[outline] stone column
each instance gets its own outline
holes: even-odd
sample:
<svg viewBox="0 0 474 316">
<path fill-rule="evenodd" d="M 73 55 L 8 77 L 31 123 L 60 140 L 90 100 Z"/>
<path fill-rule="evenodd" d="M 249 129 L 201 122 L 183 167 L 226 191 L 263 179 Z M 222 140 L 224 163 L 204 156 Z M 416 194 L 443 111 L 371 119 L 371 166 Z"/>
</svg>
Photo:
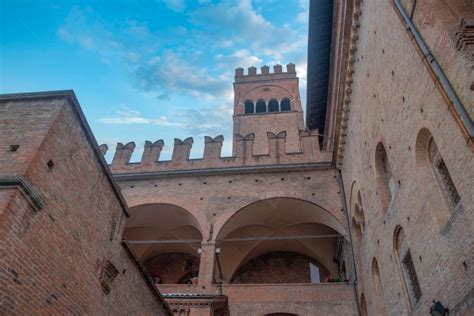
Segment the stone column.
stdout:
<svg viewBox="0 0 474 316">
<path fill-rule="evenodd" d="M 214 279 L 214 270 L 216 262 L 215 261 L 215 242 L 202 242 L 201 247 L 200 261 L 200 265 L 198 281 L 198 285 L 202 292 L 211 293 L 212 291 L 212 286 Z"/>
</svg>

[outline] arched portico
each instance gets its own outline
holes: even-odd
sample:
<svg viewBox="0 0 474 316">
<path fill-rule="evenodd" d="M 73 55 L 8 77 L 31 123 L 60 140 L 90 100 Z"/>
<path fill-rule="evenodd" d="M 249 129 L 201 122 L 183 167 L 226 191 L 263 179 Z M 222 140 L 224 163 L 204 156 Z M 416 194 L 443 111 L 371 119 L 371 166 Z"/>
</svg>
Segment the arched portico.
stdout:
<svg viewBox="0 0 474 316">
<path fill-rule="evenodd" d="M 131 216 L 128 220 L 124 232 L 124 236 L 129 242 L 137 255 L 157 283 L 187 283 L 196 280 L 199 268 L 198 250 L 201 244 L 202 238 L 201 228 L 193 215 L 183 208 L 172 204 L 155 203 L 139 205 L 131 208 Z"/>
<path fill-rule="evenodd" d="M 338 252 L 347 235 L 344 226 L 326 210 L 313 203 L 299 199 L 282 197 L 262 200 L 246 206 L 235 213 L 222 227 L 216 237 L 216 246 L 220 251 L 218 258 L 223 280 L 224 283 L 229 283 L 237 270 L 252 260 L 260 257 L 269 259 L 267 254 L 280 252 L 293 253 L 310 258 L 315 266 L 320 265 L 315 271 L 323 270 L 335 278 L 339 275 L 339 267 L 334 258 L 338 257 Z M 310 264 L 301 267 L 306 273 L 310 274 Z"/>
</svg>

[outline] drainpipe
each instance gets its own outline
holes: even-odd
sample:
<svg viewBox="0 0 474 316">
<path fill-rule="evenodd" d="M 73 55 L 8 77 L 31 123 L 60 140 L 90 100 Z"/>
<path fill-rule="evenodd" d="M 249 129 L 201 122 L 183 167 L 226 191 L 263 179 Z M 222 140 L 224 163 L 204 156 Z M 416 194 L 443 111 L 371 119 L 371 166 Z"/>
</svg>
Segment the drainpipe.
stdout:
<svg viewBox="0 0 474 316">
<path fill-rule="evenodd" d="M 356 299 L 358 314 L 360 316 L 361 314 L 360 306 L 359 301 L 359 297 L 357 287 L 358 278 L 357 273 L 353 243 L 351 227 L 349 217 L 349 213 L 347 207 L 346 201 L 346 197 L 343 180 L 342 174 L 340 169 L 336 169 L 337 171 L 337 178 L 338 182 L 342 196 L 343 208 L 345 215 L 349 232 L 349 239 L 352 256 L 352 260 L 354 273 L 354 277 L 353 286 Z"/>
<path fill-rule="evenodd" d="M 439 64 L 424 41 L 424 40 L 409 16 L 401 4 L 399 0 L 393 0 L 396 9 L 402 18 L 407 27 L 407 31 L 412 35 L 416 43 L 424 58 L 427 62 L 442 88 L 446 96 L 452 104 L 457 115 L 458 121 L 471 140 L 474 138 L 474 123 L 470 118 L 464 107 Z M 414 7 L 412 8 L 412 15 L 414 11 Z"/>
</svg>

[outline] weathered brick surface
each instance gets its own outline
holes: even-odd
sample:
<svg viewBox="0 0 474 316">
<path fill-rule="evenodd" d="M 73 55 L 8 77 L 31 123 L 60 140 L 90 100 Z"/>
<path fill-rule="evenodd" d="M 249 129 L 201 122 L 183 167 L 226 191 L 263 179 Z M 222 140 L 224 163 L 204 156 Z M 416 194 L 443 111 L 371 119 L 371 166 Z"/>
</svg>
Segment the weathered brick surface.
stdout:
<svg viewBox="0 0 474 316">
<path fill-rule="evenodd" d="M 311 283 L 310 264 L 311 263 L 319 267 L 320 271 L 320 280 L 323 281 L 330 274 L 322 265 L 310 258 L 299 254 L 283 252 L 275 252 L 262 255 L 250 260 L 240 267 L 234 274 L 231 283 L 236 284 L 263 284 L 268 283 L 272 284 L 289 283 Z"/>
<path fill-rule="evenodd" d="M 0 279 L 0 313 L 21 315 L 36 314 L 50 315 L 81 314 L 152 314 L 165 315 L 166 311 L 158 295 L 151 290 L 140 270 L 121 244 L 121 235 L 125 222 L 125 213 L 112 186 L 103 169 L 69 99 L 70 93 L 52 98 L 15 98 L 8 100 L 2 99 L 0 103 L 1 121 L 0 178 L 5 179 L 21 175 L 44 200 L 44 208 L 35 210 L 18 188 L 0 188 L 0 230 L 1 234 Z M 10 144 L 21 145 L 13 154 L 7 150 Z M 111 263 L 107 273 L 103 270 L 107 262 Z M 102 289 L 105 285 L 111 291 L 106 295 Z"/>
<path fill-rule="evenodd" d="M 294 70 L 295 65 L 287 64 L 287 72 L 283 73 L 281 65 L 275 65 L 272 74 L 265 70 L 265 66 L 263 66 L 260 73 L 256 74 L 252 74 L 249 67 L 249 74 L 242 76 L 236 72 L 234 87 L 234 101 L 233 134 L 244 136 L 251 134 L 255 137 L 253 153 L 257 155 L 268 155 L 269 151 L 269 145 L 267 139 L 267 134 L 271 133 L 276 135 L 281 132 L 285 132 L 287 141 L 285 147 L 287 153 L 299 153 L 302 151 L 299 137 L 299 133 L 305 129 L 298 85 L 298 79 Z M 256 106 L 257 100 L 263 100 L 267 105 L 267 109 L 270 100 L 274 99 L 280 103 L 285 98 L 289 99 L 291 103 L 291 112 L 280 112 L 245 114 L 244 106 L 246 100 L 251 100 Z M 233 142 L 233 153 L 236 154 L 237 150 L 237 143 Z"/>
<path fill-rule="evenodd" d="M 474 81 L 473 66 L 474 68 L 474 60 L 470 60 L 468 55 L 457 49 L 457 40 L 456 33 L 460 31 L 461 19 L 467 19 L 472 26 L 474 15 L 474 4 L 472 1 L 454 0 L 422 0 L 417 3 L 413 19 L 414 23 L 429 46 L 433 54 L 443 69 L 448 79 L 452 85 L 471 118 L 474 118 L 474 94 L 469 87 Z M 472 43 L 470 49 L 472 55 Z"/>
<path fill-rule="evenodd" d="M 389 314 L 407 314 L 427 315 L 433 300 L 438 300 L 451 309 L 451 314 L 464 315 L 473 314 L 473 254 L 474 164 L 473 153 L 441 93 L 392 6 L 391 1 L 363 1 L 361 7 L 359 38 L 355 55 L 354 72 L 349 116 L 342 169 L 346 193 L 349 199 L 353 182 L 356 181 L 361 192 L 365 218 L 365 226 L 360 244 L 356 249 L 360 262 L 357 268 L 359 283 L 359 295 L 364 294 L 370 315 L 376 315 L 377 306 L 383 305 Z M 464 57 L 453 48 L 439 22 L 443 13 L 434 11 L 433 1 L 420 1 L 415 18 L 427 43 L 447 73 L 468 112 L 472 114 L 472 91 L 467 90 L 472 79 L 472 70 L 467 69 Z M 427 128 L 432 134 L 459 194 L 463 207 L 459 212 L 450 213 L 440 186 L 434 177 L 433 170 L 421 166 L 416 140 L 421 128 Z M 410 304 L 394 244 L 394 231 L 397 226 L 402 226 L 406 238 L 405 243 L 410 249 L 422 294 L 419 304 Z M 387 212 L 384 212 L 376 183 L 375 160 L 375 149 L 379 142 L 383 142 L 394 179 L 392 198 Z M 380 274 L 381 286 L 380 295 L 376 295 L 377 282 L 372 269 L 373 258 L 377 258 Z M 431 20 L 423 22 L 427 15 Z"/>
<path fill-rule="evenodd" d="M 259 201 L 276 198 L 274 204 L 268 204 L 268 211 L 278 218 L 280 209 L 278 198 L 288 198 L 308 202 L 326 209 L 344 235 L 346 223 L 342 207 L 342 201 L 335 171 L 330 169 L 314 170 L 309 169 L 290 172 L 269 172 L 227 175 L 180 176 L 178 170 L 172 178 L 168 176 L 145 180 L 120 178 L 119 182 L 123 194 L 131 209 L 132 218 L 140 205 L 155 204 L 155 215 L 159 218 L 162 205 L 172 204 L 183 208 L 195 218 L 203 235 L 201 247 L 199 277 L 197 286 L 184 286 L 175 288 L 171 285 L 160 285 L 160 291 L 167 293 L 181 292 L 217 294 L 215 280 L 219 278 L 214 251 L 216 242 L 221 251 L 220 259 L 226 284 L 243 259 L 242 254 L 233 252 L 233 248 L 220 243 L 223 227 L 242 209 Z M 298 287 L 294 288 L 290 285 L 287 289 L 283 284 L 281 286 L 269 287 L 279 289 L 266 293 L 269 301 L 280 302 L 281 295 L 288 295 L 286 306 L 294 304 L 295 312 L 309 316 L 316 305 L 309 300 L 301 304 L 297 298 Z M 228 292 L 231 315 L 261 315 L 257 313 L 270 312 L 277 309 L 275 303 L 251 304 L 240 310 L 238 306 L 244 306 L 239 300 L 242 291 Z M 334 292 L 327 291 L 327 299 L 336 302 L 324 307 L 336 314 L 339 307 L 342 314 L 354 314 L 354 301 L 340 302 L 338 296 L 332 296 Z M 332 275 L 337 275 L 337 266 L 333 261 L 335 240 L 327 247 L 317 246 L 322 256 L 322 264 L 329 269 Z M 312 227 L 305 231 L 292 231 L 292 235 L 309 235 L 317 233 Z M 290 241 L 273 242 L 284 250 Z M 247 236 L 262 235 L 262 231 L 252 230 Z M 316 242 L 308 245 L 327 245 L 326 241 Z M 294 205 L 294 213 L 303 211 Z M 256 219 L 254 225 L 265 225 Z M 309 294 L 312 288 L 305 288 Z M 353 288 L 348 286 L 351 292 L 353 296 Z M 176 234 L 173 240 L 180 237 Z M 188 249 L 186 245 L 181 248 Z M 254 288 L 249 288 L 250 293 Z"/>
</svg>

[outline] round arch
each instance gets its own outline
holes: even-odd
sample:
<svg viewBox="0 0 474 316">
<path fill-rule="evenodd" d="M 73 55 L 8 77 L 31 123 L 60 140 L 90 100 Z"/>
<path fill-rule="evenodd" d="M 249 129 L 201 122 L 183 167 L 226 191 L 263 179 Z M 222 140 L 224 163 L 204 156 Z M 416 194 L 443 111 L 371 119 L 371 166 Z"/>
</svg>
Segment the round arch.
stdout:
<svg viewBox="0 0 474 316">
<path fill-rule="evenodd" d="M 131 244 L 136 254 L 143 262 L 155 256 L 166 253 L 183 253 L 195 256 L 202 240 L 202 230 L 196 218 L 188 211 L 182 207 L 173 204 L 161 203 L 152 203 L 134 206 L 130 210 L 131 215 L 125 224 L 124 236 Z"/>
<path fill-rule="evenodd" d="M 224 282 L 229 282 L 233 274 L 239 267 L 262 254 L 281 251 L 301 254 L 311 258 L 320 263 L 332 274 L 336 275 L 338 271 L 337 264 L 333 261 L 338 241 L 347 239 L 346 229 L 329 211 L 309 201 L 293 198 L 280 198 L 261 199 L 242 208 L 231 216 L 222 226 L 216 236 L 216 243 L 221 252 L 219 256 Z"/>
<path fill-rule="evenodd" d="M 262 95 L 259 91 L 263 88 L 275 88 L 284 91 L 287 96 L 290 100 L 294 100 L 295 98 L 293 93 L 286 87 L 280 85 L 274 84 L 267 84 L 263 86 L 258 86 L 253 88 L 249 90 L 243 95 L 242 99 L 255 99 L 255 95 Z M 258 89 L 257 93 L 254 92 Z"/>
<path fill-rule="evenodd" d="M 364 204 L 362 201 L 362 195 L 357 181 L 353 181 L 351 189 L 349 205 L 349 212 L 351 225 L 354 234 L 357 239 L 357 242 L 360 243 L 364 232 L 365 226 L 365 215 Z"/>
</svg>

